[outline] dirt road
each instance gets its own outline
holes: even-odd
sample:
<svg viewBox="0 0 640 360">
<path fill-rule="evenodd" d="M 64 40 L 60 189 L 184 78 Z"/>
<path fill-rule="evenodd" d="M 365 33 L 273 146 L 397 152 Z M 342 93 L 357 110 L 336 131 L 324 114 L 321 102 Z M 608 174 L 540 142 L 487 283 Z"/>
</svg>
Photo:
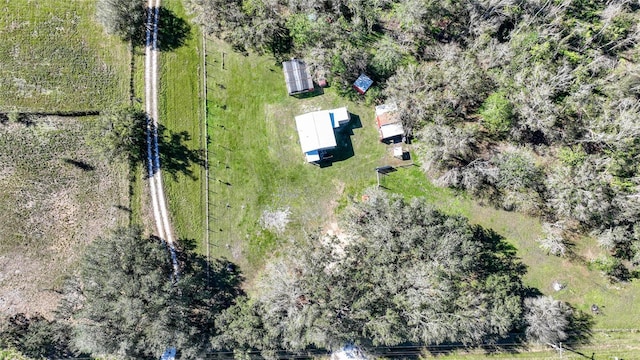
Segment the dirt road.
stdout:
<svg viewBox="0 0 640 360">
<path fill-rule="evenodd" d="M 158 44 L 158 29 L 160 0 L 148 0 L 147 5 L 146 39 L 145 56 L 145 111 L 147 115 L 147 155 L 148 173 L 153 212 L 156 226 L 157 236 L 166 242 L 171 252 L 175 275 L 177 275 L 178 269 L 174 240 L 170 222 L 163 188 L 158 141 L 158 60 L 159 51 Z"/>
</svg>

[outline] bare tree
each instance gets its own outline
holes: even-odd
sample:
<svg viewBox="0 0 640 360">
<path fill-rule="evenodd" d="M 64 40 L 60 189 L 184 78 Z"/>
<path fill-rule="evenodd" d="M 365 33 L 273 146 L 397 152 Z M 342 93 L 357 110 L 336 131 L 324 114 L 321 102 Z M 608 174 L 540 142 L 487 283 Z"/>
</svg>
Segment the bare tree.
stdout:
<svg viewBox="0 0 640 360">
<path fill-rule="evenodd" d="M 477 154 L 479 142 L 474 131 L 468 128 L 452 128 L 448 126 L 435 124 L 426 126 L 421 130 L 418 136 L 423 142 L 418 148 L 423 157 L 423 168 L 426 172 L 445 170 L 456 167 L 464 166 L 470 163 L 477 158 Z"/>
<path fill-rule="evenodd" d="M 556 300 L 548 296 L 542 296 L 533 298 L 526 298 L 524 302 L 525 308 L 525 313 L 524 318 L 526 322 L 527 326 L 525 333 L 529 341 L 548 345 L 555 348 L 561 346 L 561 342 L 567 339 L 569 336 L 567 332 L 571 322 L 571 318 L 573 314 L 573 310 L 564 302 Z"/>
<path fill-rule="evenodd" d="M 541 248 L 549 253 L 553 255 L 561 256 L 565 256 L 567 249 L 563 236 L 564 226 L 562 222 L 557 222 L 555 223 L 543 223 L 543 236 L 538 239 Z"/>
</svg>

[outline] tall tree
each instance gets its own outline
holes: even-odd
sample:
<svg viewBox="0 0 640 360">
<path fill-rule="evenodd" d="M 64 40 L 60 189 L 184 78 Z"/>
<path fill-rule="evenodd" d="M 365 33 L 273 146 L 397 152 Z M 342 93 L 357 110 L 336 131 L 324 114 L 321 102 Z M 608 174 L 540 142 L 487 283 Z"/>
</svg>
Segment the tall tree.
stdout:
<svg viewBox="0 0 640 360">
<path fill-rule="evenodd" d="M 176 314 L 171 299 L 177 295 L 172 285 L 172 268 L 167 248 L 158 241 L 151 239 L 144 239 L 139 229 L 119 229 L 110 237 L 95 240 L 88 248 L 82 263 L 80 274 L 80 290 L 84 300 L 79 310 L 74 316 L 78 321 L 75 331 L 74 341 L 78 349 L 93 354 L 110 354 L 129 359 L 140 358 L 157 358 L 172 342 L 172 335 L 171 325 L 176 323 Z"/>
<path fill-rule="evenodd" d="M 62 317 L 74 324 L 73 342 L 78 350 L 95 355 L 108 355 L 124 359 L 145 359 L 158 358 L 167 347 L 176 347 L 184 359 L 201 358 L 209 348 L 209 338 L 216 334 L 214 319 L 219 312 L 228 307 L 241 292 L 239 285 L 242 279 L 240 274 L 232 264 L 221 260 L 210 264 L 201 256 L 192 253 L 185 249 L 179 254 L 180 272 L 178 278 L 174 277 L 170 253 L 165 245 L 158 238 L 144 238 L 138 228 L 118 229 L 109 237 L 98 239 L 90 244 L 82 261 L 79 277 L 76 281 L 70 281 L 65 289 L 65 299 L 59 311 Z"/>
<path fill-rule="evenodd" d="M 226 330 L 217 340 L 217 345 L 237 349 L 246 348 L 299 350 L 310 346 L 332 348 L 353 340 L 361 346 L 380 345 L 395 345 L 406 342 L 433 344 L 448 342 L 478 343 L 485 340 L 506 335 L 518 323 L 521 312 L 520 279 L 523 269 L 496 234 L 471 225 L 461 217 L 450 217 L 432 209 L 419 199 L 410 202 L 373 190 L 366 193 L 367 200 L 355 204 L 346 216 L 344 226 L 351 234 L 344 239 L 315 236 L 309 238 L 285 256 L 269 265 L 258 285 L 260 289 L 254 297 L 232 308 L 222 318 L 221 327 Z"/>
<path fill-rule="evenodd" d="M 527 325 L 526 334 L 528 340 L 556 347 L 560 346 L 560 343 L 569 337 L 568 333 L 571 322 L 573 311 L 566 303 L 552 298 L 548 296 L 539 296 L 541 297 L 527 298 L 524 303 L 526 311 L 524 317 Z"/>
<path fill-rule="evenodd" d="M 127 160 L 132 164 L 140 163 L 145 157 L 146 151 L 145 128 L 145 114 L 141 110 L 131 107 L 127 107 L 107 111 L 101 115 L 102 126 L 94 136 L 94 141 L 103 152 L 107 159 L 114 161 Z"/>
<path fill-rule="evenodd" d="M 96 15 L 98 19 L 109 33 L 116 35 L 127 41 L 141 41 L 144 28 L 145 10 L 145 4 L 144 0 L 98 0 L 96 7 Z"/>
</svg>

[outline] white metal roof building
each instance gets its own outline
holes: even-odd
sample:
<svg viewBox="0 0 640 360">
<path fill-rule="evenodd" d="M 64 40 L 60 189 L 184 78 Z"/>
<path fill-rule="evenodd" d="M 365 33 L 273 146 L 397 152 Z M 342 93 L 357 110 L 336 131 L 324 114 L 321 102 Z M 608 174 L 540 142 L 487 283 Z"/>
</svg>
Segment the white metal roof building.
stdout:
<svg viewBox="0 0 640 360">
<path fill-rule="evenodd" d="M 349 121 L 350 117 L 346 107 L 330 110 L 322 110 L 295 116 L 296 126 L 299 136 L 302 151 L 305 155 L 307 162 L 312 162 L 321 161 L 319 151 L 335 148 L 337 145 L 334 129 L 338 128 L 343 124 Z"/>
</svg>

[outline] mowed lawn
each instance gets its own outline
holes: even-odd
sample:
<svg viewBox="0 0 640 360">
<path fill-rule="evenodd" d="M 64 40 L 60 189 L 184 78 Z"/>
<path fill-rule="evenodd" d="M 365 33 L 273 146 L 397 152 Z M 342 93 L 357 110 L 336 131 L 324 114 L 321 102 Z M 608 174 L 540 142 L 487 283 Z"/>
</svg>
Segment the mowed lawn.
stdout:
<svg viewBox="0 0 640 360">
<path fill-rule="evenodd" d="M 378 133 L 373 124 L 373 108 L 339 98 L 332 89 L 326 89 L 323 95 L 301 99 L 288 96 L 281 67 L 270 57 L 238 54 L 219 41 L 209 40 L 207 47 L 207 66 L 210 178 L 210 214 L 211 218 L 210 249 L 213 256 L 223 256 L 240 263 L 250 277 L 282 243 L 305 232 L 328 227 L 334 220 L 333 211 L 345 194 L 375 184 L 375 167 L 384 164 L 387 150 L 378 140 Z M 347 150 L 339 155 L 347 158 L 323 168 L 305 163 L 300 147 L 294 119 L 295 115 L 315 110 L 336 108 L 346 106 L 355 119 L 355 128 L 345 131 L 340 140 Z M 270 214 L 281 219 L 280 224 L 286 224 L 282 232 L 276 228 L 265 226 L 260 221 Z"/>
<path fill-rule="evenodd" d="M 105 35 L 101 26 L 95 20 L 95 2 L 84 0 L 52 0 L 42 1 L 10 0 L 0 4 L 0 89 L 0 112 L 14 111 L 27 112 L 84 111 L 98 111 L 128 100 L 129 78 L 129 54 L 127 45 L 114 37 Z"/>
<path fill-rule="evenodd" d="M 209 39 L 207 51 L 210 177 L 210 250 L 213 256 L 223 256 L 239 263 L 250 279 L 273 252 L 305 232 L 330 229 L 334 220 L 334 210 L 339 210 L 351 199 L 357 199 L 363 189 L 376 184 L 375 167 L 391 163 L 389 149 L 378 142 L 372 107 L 339 98 L 331 88 L 319 96 L 300 99 L 287 96 L 281 68 L 272 58 L 253 55 L 244 56 L 234 52 L 221 42 Z M 601 314 L 594 317 L 594 329 L 636 329 L 640 323 L 640 285 L 636 282 L 612 285 L 599 271 L 588 269 L 587 262 L 601 254 L 597 246 L 576 246 L 577 260 L 546 255 L 535 240 L 542 234 L 539 220 L 517 213 L 504 211 L 481 205 L 464 194 L 434 186 L 423 174 L 417 164 L 382 177 L 381 184 L 390 191 L 410 197 L 421 196 L 444 212 L 466 216 L 472 222 L 494 230 L 515 246 L 528 271 L 524 278 L 525 284 L 555 298 L 568 301 L 578 309 L 589 313 L 592 303 L 601 306 Z M 359 117 L 359 123 L 349 138 L 353 148 L 353 156 L 323 168 L 304 163 L 293 116 L 312 110 L 333 108 L 347 105 L 350 112 Z M 260 221 L 265 213 L 288 214 L 285 230 L 266 229 Z M 557 292 L 551 288 L 555 279 L 567 287 Z M 224 70 L 221 64 L 224 52 Z"/>
</svg>

